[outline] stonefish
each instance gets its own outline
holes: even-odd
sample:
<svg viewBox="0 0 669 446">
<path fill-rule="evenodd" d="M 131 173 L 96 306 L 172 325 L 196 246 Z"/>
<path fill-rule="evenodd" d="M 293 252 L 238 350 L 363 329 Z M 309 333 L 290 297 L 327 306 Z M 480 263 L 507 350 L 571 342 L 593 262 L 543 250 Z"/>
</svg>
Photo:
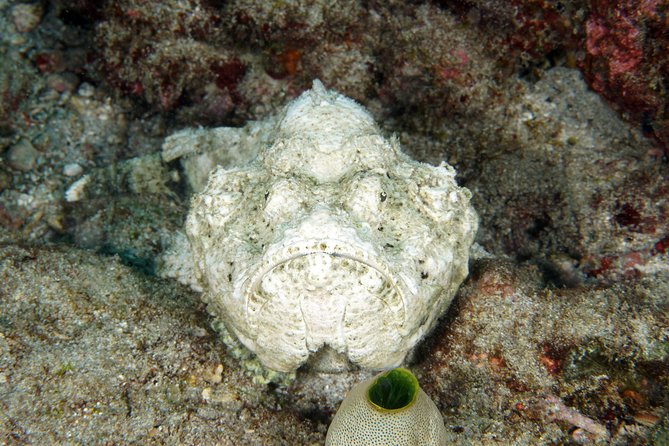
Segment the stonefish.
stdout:
<svg viewBox="0 0 669 446">
<path fill-rule="evenodd" d="M 177 242 L 165 258 L 164 275 L 175 277 L 201 291 L 210 313 L 267 367 L 277 371 L 293 371 L 313 356 L 328 356 L 324 369 L 341 367 L 342 362 L 376 370 L 397 366 L 442 316 L 468 271 L 468 256 L 478 223 L 467 189 L 456 186 L 454 169 L 446 164 L 434 166 L 414 161 L 400 151 L 398 140 L 385 138 L 369 113 L 362 106 L 314 81 L 313 88 L 288 104 L 280 114 L 263 122 L 250 123 L 245 129 L 185 130 L 167 139 L 162 152 L 166 161 L 187 154 L 182 160 L 195 194 L 185 227 L 187 238 Z M 253 159 L 244 164 L 238 154 L 243 151 Z"/>
</svg>

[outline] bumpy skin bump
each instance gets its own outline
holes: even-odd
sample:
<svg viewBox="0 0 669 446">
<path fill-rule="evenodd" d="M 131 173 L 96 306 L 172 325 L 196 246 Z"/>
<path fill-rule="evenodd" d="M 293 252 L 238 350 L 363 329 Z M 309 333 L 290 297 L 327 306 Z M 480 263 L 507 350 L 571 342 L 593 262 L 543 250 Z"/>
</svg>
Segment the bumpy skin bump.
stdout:
<svg viewBox="0 0 669 446">
<path fill-rule="evenodd" d="M 443 446 L 447 444 L 446 429 L 441 415 L 435 404 L 423 390 L 419 389 L 415 400 L 412 405 L 406 408 L 390 411 L 380 410 L 368 402 L 367 391 L 377 377 L 375 377 L 358 384 L 348 393 L 337 412 L 328 430 L 325 446 L 384 446 L 388 445 L 405 446 Z"/>
<path fill-rule="evenodd" d="M 466 274 L 469 251 L 477 226 L 477 217 L 470 203 L 470 192 L 455 185 L 453 168 L 446 165 L 437 167 L 413 161 L 399 150 L 397 141 L 384 139 L 370 115 L 357 103 L 335 92 L 325 90 L 317 80 L 314 87 L 289 104 L 278 119 L 268 146 L 260 148 L 256 159 L 243 167 L 214 169 L 204 190 L 194 198 L 186 226 L 197 278 L 210 312 L 225 323 L 226 327 L 270 369 L 292 372 L 314 353 L 324 348 L 362 367 L 381 369 L 398 365 L 447 308 Z"/>
</svg>

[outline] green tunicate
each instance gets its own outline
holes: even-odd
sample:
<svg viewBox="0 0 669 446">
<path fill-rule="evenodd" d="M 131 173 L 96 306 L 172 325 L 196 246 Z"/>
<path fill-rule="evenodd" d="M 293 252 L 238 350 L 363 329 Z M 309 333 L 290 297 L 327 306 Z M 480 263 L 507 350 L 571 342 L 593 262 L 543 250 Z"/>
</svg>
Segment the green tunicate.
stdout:
<svg viewBox="0 0 669 446">
<path fill-rule="evenodd" d="M 419 386 L 418 381 L 409 370 L 400 368 L 385 372 L 364 381 L 353 387 L 341 404 L 328 430 L 325 446 L 427 446 L 443 446 L 448 444 L 446 430 L 443 418 L 435 404 Z"/>
</svg>

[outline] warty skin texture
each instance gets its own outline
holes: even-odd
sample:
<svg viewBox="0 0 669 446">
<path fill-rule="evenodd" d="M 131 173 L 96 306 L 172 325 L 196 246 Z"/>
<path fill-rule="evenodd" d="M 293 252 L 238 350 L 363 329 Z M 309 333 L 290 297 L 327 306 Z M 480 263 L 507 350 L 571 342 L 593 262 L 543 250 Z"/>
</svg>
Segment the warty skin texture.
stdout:
<svg viewBox="0 0 669 446">
<path fill-rule="evenodd" d="M 335 92 L 327 90 L 316 80 L 313 87 L 288 105 L 276 121 L 270 143 L 258 149 L 258 156 L 247 165 L 229 168 L 218 167 L 211 173 L 207 186 L 195 197 L 185 226 L 191 253 L 183 256 L 185 262 L 193 261 L 194 278 L 180 278 L 186 282 L 199 284 L 209 311 L 270 369 L 286 372 L 295 370 L 318 351 L 331 358 L 320 367 L 336 369 L 343 363 L 374 369 L 383 369 L 399 365 L 447 308 L 462 280 L 466 277 L 469 249 L 477 228 L 477 216 L 470 204 L 470 192 L 454 183 L 455 170 L 445 164 L 437 167 L 413 161 L 399 150 L 398 141 L 385 139 L 367 111 L 355 102 Z"/>
</svg>

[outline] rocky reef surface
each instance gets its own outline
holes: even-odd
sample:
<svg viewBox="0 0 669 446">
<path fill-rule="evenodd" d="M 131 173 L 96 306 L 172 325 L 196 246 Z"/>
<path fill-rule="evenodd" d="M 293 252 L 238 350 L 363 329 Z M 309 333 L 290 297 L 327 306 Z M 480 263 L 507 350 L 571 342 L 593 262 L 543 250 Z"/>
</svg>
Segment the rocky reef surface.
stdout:
<svg viewBox="0 0 669 446">
<path fill-rule="evenodd" d="M 406 364 L 441 410 L 452 444 L 666 444 L 669 440 L 669 179 L 667 161 L 667 33 L 666 2 L 550 1 L 403 1 L 367 2 L 170 0 L 165 2 L 61 0 L 31 2 L 0 0 L 0 152 L 0 442 L 7 444 L 94 443 L 281 445 L 323 444 L 327 427 L 347 388 L 371 375 L 366 370 L 331 375 L 300 369 L 292 381 L 273 381 L 265 374 L 251 371 L 252 360 L 226 350 L 195 292 L 155 276 L 156 260 L 187 214 L 192 189 L 180 164 L 160 160 L 165 137 L 188 126 L 238 126 L 270 115 L 310 86 L 314 78 L 363 104 L 388 134 L 397 134 L 404 150 L 416 160 L 436 164 L 446 161 L 458 170 L 457 182 L 472 191 L 472 202 L 481 219 L 476 242 L 486 251 L 470 261 L 470 273 L 447 313 Z M 86 175 L 90 184 L 72 187 Z"/>
</svg>

